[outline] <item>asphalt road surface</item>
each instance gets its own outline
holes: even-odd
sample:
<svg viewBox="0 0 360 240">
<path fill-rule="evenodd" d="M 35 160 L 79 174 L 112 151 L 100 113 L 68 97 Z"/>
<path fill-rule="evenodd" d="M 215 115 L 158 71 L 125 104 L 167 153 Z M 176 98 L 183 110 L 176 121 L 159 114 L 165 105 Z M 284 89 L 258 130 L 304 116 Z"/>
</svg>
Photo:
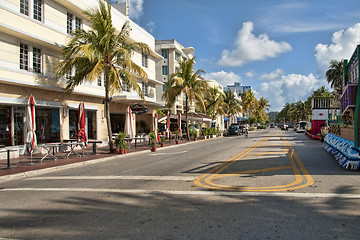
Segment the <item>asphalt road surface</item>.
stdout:
<svg viewBox="0 0 360 240">
<path fill-rule="evenodd" d="M 359 239 L 360 205 L 360 175 L 358 171 L 352 171 L 341 168 L 332 156 L 324 150 L 321 142 L 310 139 L 303 134 L 298 134 L 291 130 L 286 132 L 275 129 L 267 129 L 249 133 L 249 137 L 242 136 L 218 138 L 170 147 L 162 148 L 154 153 L 149 151 L 121 156 L 117 159 L 98 162 L 64 170 L 54 171 L 17 180 L 13 180 L 0 183 L 0 238 L 27 239 Z"/>
</svg>

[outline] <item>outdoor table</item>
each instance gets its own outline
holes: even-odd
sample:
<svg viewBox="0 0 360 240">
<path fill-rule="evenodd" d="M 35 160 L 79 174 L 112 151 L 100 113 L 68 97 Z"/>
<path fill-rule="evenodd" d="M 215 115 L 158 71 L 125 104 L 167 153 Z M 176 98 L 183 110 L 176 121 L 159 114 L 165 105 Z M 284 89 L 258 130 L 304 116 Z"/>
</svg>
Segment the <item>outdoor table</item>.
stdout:
<svg viewBox="0 0 360 240">
<path fill-rule="evenodd" d="M 134 139 L 132 138 L 124 138 L 124 139 L 127 143 L 129 151 L 130 149 L 130 142 Z"/>
<path fill-rule="evenodd" d="M 40 162 L 42 162 L 45 158 L 49 156 L 53 158 L 55 161 L 59 159 L 55 156 L 55 148 L 59 147 L 63 144 L 59 143 L 47 143 L 49 144 L 44 144 L 38 145 L 43 148 L 48 152 L 41 158 Z"/>
<path fill-rule="evenodd" d="M 93 144 L 92 149 L 92 154 L 96 154 L 96 144 L 98 143 L 102 143 L 102 141 L 98 140 L 88 140 L 89 145 L 91 142 Z"/>
<path fill-rule="evenodd" d="M 6 151 L 7 153 L 7 167 L 1 168 L 4 169 L 17 168 L 15 167 L 11 167 L 10 164 L 10 153 L 13 151 L 17 151 L 17 149 L 3 149 L 1 150 L 0 151 Z M 5 147 L 5 145 L 3 145 L 1 146 L 0 147 L 3 148 Z M 2 147 L 3 146 L 4 146 L 4 147 Z"/>
<path fill-rule="evenodd" d="M 134 138 L 135 142 L 135 149 L 137 145 L 137 141 L 139 140 L 139 141 L 147 139 L 144 137 L 136 137 Z"/>
<path fill-rule="evenodd" d="M 72 154 L 74 154 L 78 156 L 78 157 L 82 157 L 80 156 L 84 155 L 84 150 L 85 144 L 82 142 L 70 142 L 66 143 L 63 143 L 62 146 L 68 146 L 70 147 L 70 151 L 68 151 L 68 153 L 64 156 L 67 158 Z M 83 154 L 82 155 L 75 151 L 75 147 L 76 147 L 79 146 L 82 148 L 83 152 Z"/>
</svg>

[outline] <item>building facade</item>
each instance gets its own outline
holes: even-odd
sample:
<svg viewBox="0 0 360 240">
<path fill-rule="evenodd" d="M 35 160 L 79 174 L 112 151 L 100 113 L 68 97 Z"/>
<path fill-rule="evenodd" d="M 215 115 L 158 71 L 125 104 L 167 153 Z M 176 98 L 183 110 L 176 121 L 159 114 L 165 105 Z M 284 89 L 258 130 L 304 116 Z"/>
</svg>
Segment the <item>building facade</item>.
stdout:
<svg viewBox="0 0 360 240">
<path fill-rule="evenodd" d="M 227 88 L 226 86 L 225 91 L 231 90 L 232 92 L 236 91 L 237 95 L 238 96 L 239 96 L 245 93 L 246 91 L 251 90 L 251 86 L 245 86 L 243 85 L 239 82 L 234 82 L 234 84 L 232 85 L 227 85 Z"/>
<path fill-rule="evenodd" d="M 25 111 L 27 100 L 31 95 L 35 97 L 36 105 L 36 132 L 38 144 L 52 142 L 57 142 L 74 137 L 77 130 L 77 116 L 79 103 L 84 101 L 86 112 L 86 131 L 88 138 L 101 140 L 107 145 L 107 129 L 104 114 L 104 79 L 100 78 L 94 82 L 86 82 L 77 88 L 70 94 L 64 93 L 67 75 L 60 79 L 55 79 L 54 68 L 61 59 L 61 50 L 70 38 L 70 33 L 79 27 L 85 30 L 91 29 L 83 11 L 98 6 L 98 0 L 2 0 L 0 4 L 1 21 L 0 46 L 0 145 L 11 146 L 17 146 L 21 155 L 25 151 L 26 125 Z M 137 132 L 148 132 L 152 130 L 153 126 L 152 122 L 153 116 L 159 106 L 156 102 L 156 90 L 158 85 L 162 86 L 162 82 L 157 80 L 155 72 L 156 62 L 163 58 L 155 52 L 155 38 L 116 9 L 112 8 L 113 25 L 120 30 L 124 23 L 128 20 L 132 30 L 129 41 L 143 42 L 149 45 L 152 50 L 148 56 L 138 52 L 133 53 L 132 60 L 144 69 L 148 76 L 148 82 L 138 79 L 138 83 L 142 88 L 145 98 L 143 99 L 135 92 L 124 86 L 123 90 L 112 97 L 110 108 L 113 132 L 124 131 L 125 115 L 127 107 L 138 103 L 147 107 L 149 111 L 145 114 L 135 116 L 137 125 Z"/>
<path fill-rule="evenodd" d="M 165 85 L 158 85 L 156 90 L 157 100 L 158 103 L 162 103 L 164 106 L 164 101 L 161 97 L 166 89 L 165 83 L 168 82 L 170 75 L 176 72 L 178 68 L 181 61 L 185 61 L 188 59 L 193 58 L 194 51 L 194 47 L 188 47 L 186 48 L 179 43 L 174 39 L 170 40 L 156 40 L 156 52 L 164 58 L 156 63 L 156 75 L 159 80 Z M 179 112 L 182 113 L 185 111 L 184 96 L 180 95 L 177 99 L 176 103 L 171 107 L 171 112 L 175 114 Z"/>
</svg>

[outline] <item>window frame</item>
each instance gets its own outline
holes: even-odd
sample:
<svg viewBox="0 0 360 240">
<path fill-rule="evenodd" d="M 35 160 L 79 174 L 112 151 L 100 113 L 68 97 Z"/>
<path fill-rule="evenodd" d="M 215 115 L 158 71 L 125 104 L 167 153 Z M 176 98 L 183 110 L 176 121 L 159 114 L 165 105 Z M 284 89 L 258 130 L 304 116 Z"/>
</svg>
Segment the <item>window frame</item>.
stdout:
<svg viewBox="0 0 360 240">
<path fill-rule="evenodd" d="M 20 45 L 20 55 L 19 53 L 20 66 L 19 64 L 20 69 L 24 70 L 29 71 L 29 44 L 26 44 L 21 42 Z M 26 46 L 26 50 L 25 48 Z M 27 52 L 24 52 L 25 51 Z"/>
<path fill-rule="evenodd" d="M 162 66 L 162 75 L 168 75 L 168 66 Z"/>
<path fill-rule="evenodd" d="M 143 53 L 142 54 L 142 65 L 143 67 L 148 68 L 148 55 Z"/>
<path fill-rule="evenodd" d="M 163 59 L 168 59 L 169 52 L 168 49 L 161 49 L 162 53 L 161 51 L 161 55 L 165 58 Z"/>
<path fill-rule="evenodd" d="M 29 11 L 30 9 L 29 4 L 29 0 L 20 0 L 20 13 L 25 15 L 28 16 L 29 16 Z"/>
<path fill-rule="evenodd" d="M 43 18 L 43 1 L 41 0 L 33 0 L 33 17 L 34 19 L 39 21 L 42 22 Z"/>
</svg>

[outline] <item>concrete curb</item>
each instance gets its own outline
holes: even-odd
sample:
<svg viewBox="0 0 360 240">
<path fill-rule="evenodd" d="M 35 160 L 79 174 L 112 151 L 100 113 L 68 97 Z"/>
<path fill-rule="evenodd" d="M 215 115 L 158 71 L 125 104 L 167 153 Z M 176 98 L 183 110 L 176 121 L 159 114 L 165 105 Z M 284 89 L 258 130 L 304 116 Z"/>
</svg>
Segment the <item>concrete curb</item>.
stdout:
<svg viewBox="0 0 360 240">
<path fill-rule="evenodd" d="M 58 166 L 41 169 L 28 171 L 19 173 L 1 176 L 0 177 L 0 183 L 12 180 L 23 179 L 24 179 L 36 176 L 61 170 L 64 170 L 79 167 L 81 166 L 94 164 L 112 160 L 126 158 L 124 157 L 142 154 L 147 153 L 145 152 L 151 153 L 150 150 L 141 150 L 143 151 L 139 151 L 130 153 L 103 158 L 74 163 Z M 177 148 L 175 147 L 183 146 L 195 143 L 216 139 L 220 138 L 219 137 L 217 138 L 204 139 L 196 141 L 195 141 L 179 144 L 168 146 L 163 147 L 161 148 L 157 148 L 157 151 L 162 151 L 166 149 Z"/>
</svg>

